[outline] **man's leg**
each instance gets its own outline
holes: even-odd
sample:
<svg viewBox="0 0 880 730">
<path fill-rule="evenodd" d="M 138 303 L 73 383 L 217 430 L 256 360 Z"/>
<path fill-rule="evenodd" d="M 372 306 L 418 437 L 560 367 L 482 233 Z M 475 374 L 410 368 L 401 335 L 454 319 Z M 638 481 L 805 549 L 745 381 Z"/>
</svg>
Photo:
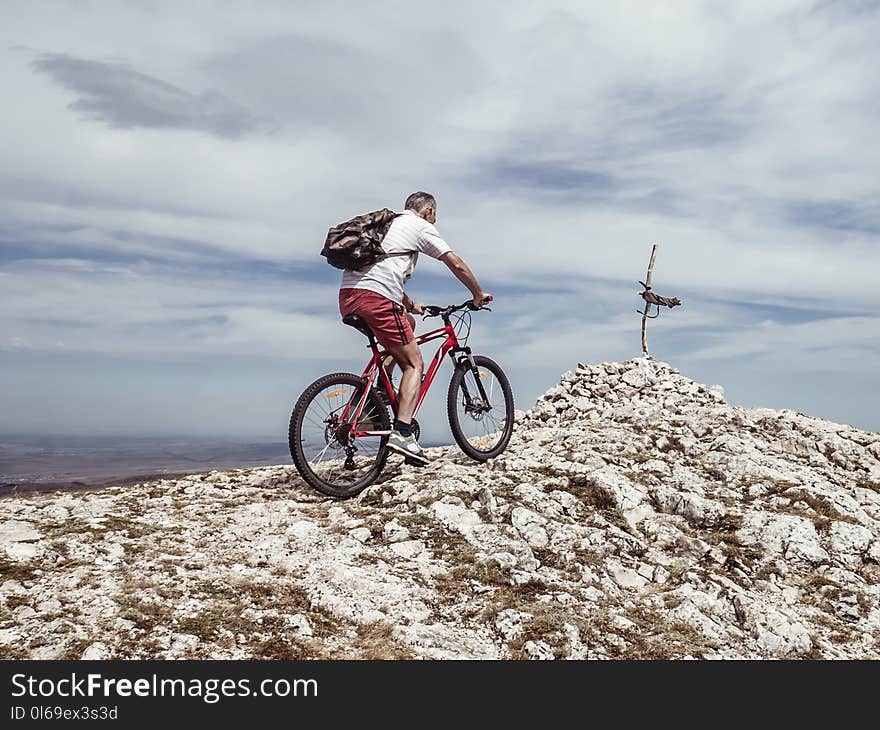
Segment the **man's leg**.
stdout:
<svg viewBox="0 0 880 730">
<path fill-rule="evenodd" d="M 394 356 L 389 355 L 384 358 L 383 363 L 387 375 L 389 379 L 391 379 L 395 363 Z"/>
<path fill-rule="evenodd" d="M 411 423 L 416 404 L 421 383 L 423 368 L 422 354 L 414 341 L 404 345 L 388 347 L 388 351 L 402 370 L 402 376 L 398 394 L 398 409 L 397 420 L 407 425 Z"/>
<path fill-rule="evenodd" d="M 395 364 L 395 360 L 393 355 L 388 355 L 383 361 L 383 366 L 385 367 L 388 378 L 391 379 Z M 407 319 L 412 329 L 415 330 L 416 324 L 415 318 L 411 315 L 407 314 Z M 398 393 L 398 398 L 400 397 Z"/>
<path fill-rule="evenodd" d="M 388 448 L 405 456 L 405 462 L 415 466 L 425 466 L 430 460 L 412 434 L 412 420 L 422 379 L 423 364 L 421 353 L 414 341 L 406 345 L 390 347 L 387 350 L 393 354 L 397 363 L 402 368 L 402 375 L 398 398 L 398 411 L 392 432 L 387 443 Z"/>
</svg>

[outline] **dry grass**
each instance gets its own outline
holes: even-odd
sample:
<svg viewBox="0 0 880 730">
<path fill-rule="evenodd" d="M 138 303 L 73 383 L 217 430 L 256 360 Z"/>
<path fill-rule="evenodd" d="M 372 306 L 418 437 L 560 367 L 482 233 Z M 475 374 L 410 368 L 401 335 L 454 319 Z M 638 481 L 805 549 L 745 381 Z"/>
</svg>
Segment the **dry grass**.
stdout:
<svg viewBox="0 0 880 730">
<path fill-rule="evenodd" d="M 30 599 L 28 595 L 8 595 L 5 599 L 6 608 L 10 611 L 14 611 L 17 607 L 30 604 Z"/>
<path fill-rule="evenodd" d="M 724 516 L 720 518 L 714 527 L 714 531 L 721 532 L 732 533 L 742 528 L 744 521 L 743 515 L 730 512 L 726 512 Z"/>
<path fill-rule="evenodd" d="M 15 660 L 28 659 L 29 656 L 25 649 L 20 646 L 15 646 L 8 644 L 0 644 L 0 660 Z"/>
<path fill-rule="evenodd" d="M 192 590 L 203 596 L 216 599 L 232 599 L 236 597 L 237 593 L 233 587 L 217 579 L 211 580 L 199 579 L 192 586 Z"/>
<path fill-rule="evenodd" d="M 535 603 L 538 596 L 548 594 L 549 586 L 541 580 L 533 579 L 522 584 L 516 585 L 507 585 L 500 587 L 496 593 L 492 596 L 495 612 L 508 608 L 515 608 L 522 611 L 524 606 Z"/>
<path fill-rule="evenodd" d="M 794 504 L 786 511 L 811 518 L 818 531 L 827 531 L 834 521 L 846 522 L 859 525 L 858 521 L 838 511 L 826 497 L 814 494 L 802 489 L 792 489 L 784 492 L 784 496 L 788 497 L 793 503 L 804 502 L 814 514 L 810 513 Z"/>
<path fill-rule="evenodd" d="M 353 642 L 353 647 L 358 654 L 360 658 L 368 660 L 391 660 L 412 659 L 416 657 L 409 648 L 403 645 L 394 638 L 394 626 L 386 621 L 376 621 L 360 624 L 357 628 L 357 635 Z"/>
<path fill-rule="evenodd" d="M 88 639 L 73 639 L 66 642 L 66 643 L 58 659 L 65 660 L 79 660 L 92 641 Z"/>
<path fill-rule="evenodd" d="M 719 648 L 716 643 L 708 639 L 699 631 L 685 622 L 667 620 L 659 611 L 636 607 L 627 612 L 626 618 L 635 623 L 634 627 L 618 631 L 628 643 L 623 649 L 614 647 L 611 652 L 624 659 L 670 659 L 690 656 L 699 658 L 712 653 Z"/>
<path fill-rule="evenodd" d="M 194 587 L 210 600 L 198 614 L 180 619 L 176 627 L 178 631 L 192 634 L 205 641 L 215 641 L 226 631 L 245 634 L 270 634 L 259 639 L 252 646 L 268 658 L 295 658 L 304 653 L 313 653 L 313 649 L 298 638 L 294 639 L 283 617 L 302 613 L 308 620 L 316 637 L 324 637 L 334 634 L 338 629 L 337 621 L 330 613 L 313 606 L 307 594 L 300 586 L 288 583 L 272 584 L 256 581 L 239 580 L 229 583 L 201 580 Z M 259 620 L 241 618 L 246 609 L 275 613 L 261 616 Z"/>
<path fill-rule="evenodd" d="M 864 592 L 851 590 L 839 583 L 815 572 L 810 578 L 801 584 L 804 596 L 803 600 L 825 612 L 833 618 L 840 608 L 839 604 L 842 600 L 855 598 L 855 605 L 861 615 L 866 616 L 873 610 L 875 601 Z M 839 630 L 844 624 L 838 620 L 832 618 L 831 626 Z M 821 621 L 816 617 L 814 621 L 821 624 Z"/>
<path fill-rule="evenodd" d="M 616 509 L 617 505 L 613 496 L 605 487 L 594 480 L 582 475 L 568 476 L 568 491 L 578 498 L 582 504 L 593 507 L 600 510 L 611 510 Z"/>
<path fill-rule="evenodd" d="M 129 589 L 124 589 L 121 593 L 117 594 L 114 599 L 120 609 L 119 616 L 124 619 L 131 621 L 139 628 L 148 632 L 158 626 L 170 625 L 174 613 L 165 601 L 151 601 L 140 597 Z"/>
<path fill-rule="evenodd" d="M 267 660 L 300 660 L 315 658 L 315 648 L 308 643 L 292 637 L 276 635 L 272 635 L 268 638 L 255 641 L 250 644 L 254 659 Z"/>
<path fill-rule="evenodd" d="M 31 581 L 35 576 L 35 568 L 27 564 L 10 560 L 4 557 L 0 557 L 0 583 L 9 580 L 15 580 L 20 582 Z"/>
<path fill-rule="evenodd" d="M 210 642 L 218 638 L 220 632 L 226 630 L 236 633 L 244 633 L 256 625 L 241 618 L 238 610 L 226 603 L 214 602 L 195 615 L 184 617 L 177 622 L 175 628 L 177 632 L 194 635 L 203 641 Z"/>
<path fill-rule="evenodd" d="M 583 621 L 569 608 L 557 603 L 531 602 L 517 608 L 529 616 L 524 620 L 521 634 L 509 642 L 508 648 L 513 659 L 524 659 L 528 658 L 524 651 L 525 644 L 530 641 L 537 642 L 541 641 L 550 646 L 555 658 L 564 658 L 568 652 L 566 638 L 562 628 L 567 622 L 576 626 Z"/>
</svg>

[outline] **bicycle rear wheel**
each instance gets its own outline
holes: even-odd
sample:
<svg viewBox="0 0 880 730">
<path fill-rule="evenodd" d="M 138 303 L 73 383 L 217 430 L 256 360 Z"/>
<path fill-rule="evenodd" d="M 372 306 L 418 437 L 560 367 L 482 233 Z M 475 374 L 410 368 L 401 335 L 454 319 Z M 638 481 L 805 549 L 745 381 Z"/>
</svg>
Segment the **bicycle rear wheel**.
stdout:
<svg viewBox="0 0 880 730">
<path fill-rule="evenodd" d="M 450 383 L 447 400 L 448 417 L 453 436 L 464 453 L 479 462 L 498 456 L 504 451 L 512 435 L 514 419 L 514 401 L 509 381 L 499 365 L 487 357 L 478 355 L 473 357 L 475 368 L 466 362 L 457 366 Z"/>
<path fill-rule="evenodd" d="M 352 430 L 369 431 L 389 431 L 391 426 L 387 408 L 371 388 L 356 426 L 351 421 L 356 407 L 366 387 L 366 381 L 357 375 L 346 373 L 336 373 L 322 377 L 307 387 L 298 400 L 292 412 L 289 428 L 289 446 L 292 459 L 303 479 L 311 486 L 321 492 L 335 498 L 350 498 L 374 482 L 381 472 L 388 455 L 386 447 L 387 436 L 378 436 L 353 438 L 349 435 Z"/>
</svg>

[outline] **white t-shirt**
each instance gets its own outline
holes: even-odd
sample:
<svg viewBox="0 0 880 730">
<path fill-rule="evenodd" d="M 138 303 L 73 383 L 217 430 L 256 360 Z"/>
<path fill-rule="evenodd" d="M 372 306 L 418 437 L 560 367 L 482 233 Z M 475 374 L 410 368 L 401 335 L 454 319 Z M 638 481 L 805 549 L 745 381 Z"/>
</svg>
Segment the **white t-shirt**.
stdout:
<svg viewBox="0 0 880 730">
<path fill-rule="evenodd" d="M 404 284 L 411 276 L 420 252 L 438 259 L 453 249 L 442 239 L 434 226 L 411 210 L 407 210 L 394 219 L 383 241 L 382 248 L 387 253 L 412 252 L 409 256 L 402 255 L 390 256 L 361 271 L 343 271 L 341 288 L 366 289 L 377 293 L 399 304 L 403 303 Z"/>
</svg>

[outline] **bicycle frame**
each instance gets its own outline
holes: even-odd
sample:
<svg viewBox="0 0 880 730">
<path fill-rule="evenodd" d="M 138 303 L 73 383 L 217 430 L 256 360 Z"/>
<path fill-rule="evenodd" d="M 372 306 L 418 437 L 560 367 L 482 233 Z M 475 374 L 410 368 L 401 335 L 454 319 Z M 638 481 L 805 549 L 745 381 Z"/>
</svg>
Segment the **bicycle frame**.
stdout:
<svg viewBox="0 0 880 730">
<path fill-rule="evenodd" d="M 423 378 L 414 411 L 415 417 L 442 363 L 443 358 L 449 353 L 454 362 L 454 352 L 463 352 L 470 358 L 470 348 L 460 346 L 453 325 L 448 322 L 442 327 L 416 337 L 415 342 L 420 346 L 435 339 L 444 338 L 433 358 Z M 342 421 L 357 424 L 377 375 L 384 388 L 393 412 L 396 416 L 398 409 L 398 403 L 393 387 L 382 361 L 388 356 L 387 351 L 380 351 L 377 345 L 371 343 L 372 356 L 361 376 L 366 380 L 367 386 L 355 407 L 355 412 L 352 418 L 348 419 L 348 413 L 351 403 L 347 403 L 341 414 Z M 354 429 L 349 433 L 352 438 L 389 435 L 391 431 L 363 431 Z"/>
</svg>

